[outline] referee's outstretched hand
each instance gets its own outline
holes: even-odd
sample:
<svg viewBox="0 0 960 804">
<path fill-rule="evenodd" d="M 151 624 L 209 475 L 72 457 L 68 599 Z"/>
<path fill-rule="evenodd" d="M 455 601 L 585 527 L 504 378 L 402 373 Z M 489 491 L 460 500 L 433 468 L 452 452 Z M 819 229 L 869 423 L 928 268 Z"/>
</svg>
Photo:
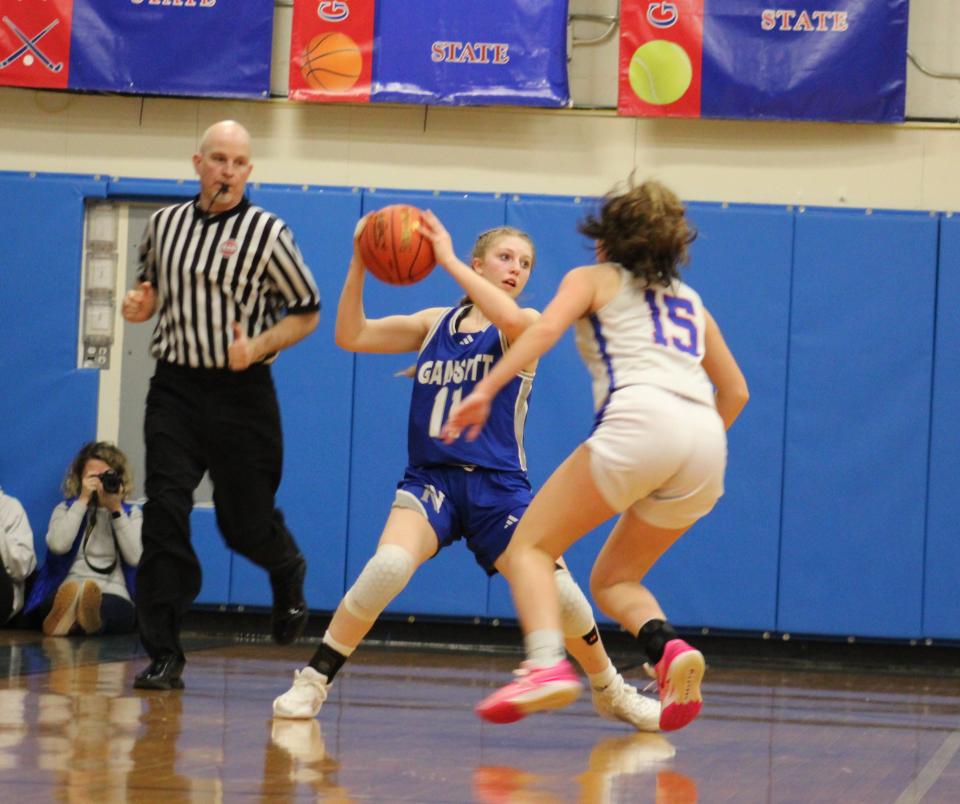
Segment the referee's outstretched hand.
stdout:
<svg viewBox="0 0 960 804">
<path fill-rule="evenodd" d="M 229 368 L 234 371 L 241 371 L 246 369 L 252 364 L 254 359 L 253 346 L 238 322 L 232 322 L 233 339 L 228 349 L 228 358 Z"/>
<path fill-rule="evenodd" d="M 124 318 L 133 323 L 139 323 L 147 320 L 153 315 L 156 299 L 156 294 L 150 282 L 141 282 L 138 286 L 127 291 L 123 299 L 121 311 Z"/>
</svg>

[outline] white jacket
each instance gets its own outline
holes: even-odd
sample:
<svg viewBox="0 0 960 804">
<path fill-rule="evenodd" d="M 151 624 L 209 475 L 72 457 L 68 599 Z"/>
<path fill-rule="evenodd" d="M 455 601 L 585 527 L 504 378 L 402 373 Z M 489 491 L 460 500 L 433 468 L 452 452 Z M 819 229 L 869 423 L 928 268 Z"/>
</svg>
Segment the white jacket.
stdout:
<svg viewBox="0 0 960 804">
<path fill-rule="evenodd" d="M 0 558 L 7 573 L 13 582 L 14 596 L 12 615 L 20 611 L 24 602 L 24 581 L 36 567 L 36 558 L 33 540 L 33 533 L 23 506 L 17 499 L 7 495 L 0 488 Z"/>
</svg>

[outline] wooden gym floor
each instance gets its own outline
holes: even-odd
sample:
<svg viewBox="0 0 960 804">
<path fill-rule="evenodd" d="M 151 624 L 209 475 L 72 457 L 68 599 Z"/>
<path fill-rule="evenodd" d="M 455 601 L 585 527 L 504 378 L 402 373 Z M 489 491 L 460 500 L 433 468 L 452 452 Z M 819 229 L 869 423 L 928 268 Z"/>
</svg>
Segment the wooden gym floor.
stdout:
<svg viewBox="0 0 960 804">
<path fill-rule="evenodd" d="M 536 803 L 551 802 L 937 802 L 960 802 L 960 679 L 956 674 L 789 670 L 724 663 L 707 671 L 704 715 L 687 729 L 667 735 L 634 734 L 626 725 L 599 719 L 587 694 L 570 708 L 506 726 L 484 724 L 470 711 L 477 700 L 506 679 L 517 657 L 464 651 L 402 650 L 363 646 L 340 675 L 318 720 L 273 721 L 270 705 L 313 651 L 312 644 L 279 648 L 267 642 L 196 636 L 189 641 L 184 692 L 133 691 L 132 678 L 145 663 L 135 637 L 46 638 L 28 631 L 0 631 L 0 801 L 127 802 L 318 801 Z M 637 671 L 629 672 L 634 683 L 645 683 Z"/>
</svg>

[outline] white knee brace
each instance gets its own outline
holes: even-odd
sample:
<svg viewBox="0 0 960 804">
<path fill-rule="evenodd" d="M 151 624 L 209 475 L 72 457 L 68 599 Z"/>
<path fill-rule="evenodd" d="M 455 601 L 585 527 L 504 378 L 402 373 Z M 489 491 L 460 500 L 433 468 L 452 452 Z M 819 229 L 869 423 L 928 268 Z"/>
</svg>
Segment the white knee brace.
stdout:
<svg viewBox="0 0 960 804">
<path fill-rule="evenodd" d="M 375 554 L 367 563 L 360 575 L 345 596 L 343 601 L 346 609 L 351 615 L 364 622 L 371 622 L 376 620 L 385 608 L 406 585 L 412 576 L 415 569 L 414 558 L 404 549 L 395 545 L 387 544 L 379 547 Z"/>
<path fill-rule="evenodd" d="M 555 578 L 557 586 L 561 612 L 561 627 L 566 638 L 584 637 L 596 626 L 591 605 L 580 588 L 567 570 L 558 568 L 555 572 Z"/>
</svg>

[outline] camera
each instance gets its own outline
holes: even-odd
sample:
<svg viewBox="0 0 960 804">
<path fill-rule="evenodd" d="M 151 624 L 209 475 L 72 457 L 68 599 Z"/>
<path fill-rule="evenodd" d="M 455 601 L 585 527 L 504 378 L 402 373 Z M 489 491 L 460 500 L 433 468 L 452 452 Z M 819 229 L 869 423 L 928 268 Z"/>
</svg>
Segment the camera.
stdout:
<svg viewBox="0 0 960 804">
<path fill-rule="evenodd" d="M 109 494 L 115 494 L 119 492 L 122 485 L 121 477 L 118 472 L 112 470 L 108 470 L 98 475 L 104 491 Z"/>
</svg>

